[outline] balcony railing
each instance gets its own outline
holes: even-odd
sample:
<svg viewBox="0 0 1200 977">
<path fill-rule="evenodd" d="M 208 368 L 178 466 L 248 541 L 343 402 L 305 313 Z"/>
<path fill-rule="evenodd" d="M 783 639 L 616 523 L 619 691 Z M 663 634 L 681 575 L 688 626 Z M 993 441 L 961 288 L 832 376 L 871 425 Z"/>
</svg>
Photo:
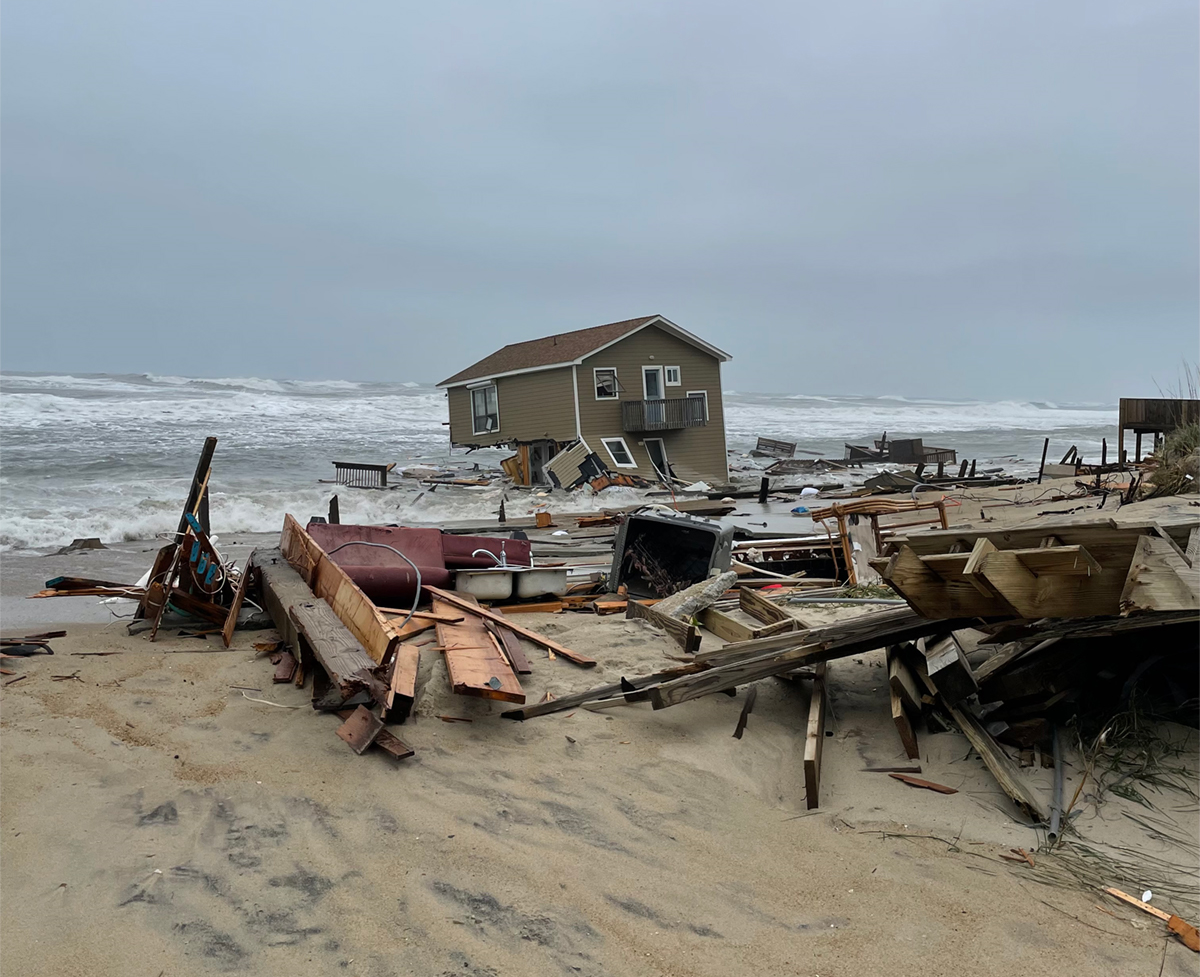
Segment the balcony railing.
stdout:
<svg viewBox="0 0 1200 977">
<path fill-rule="evenodd" d="M 696 397 L 653 400 L 622 401 L 622 422 L 624 431 L 632 433 L 649 431 L 672 430 L 703 426 L 707 423 L 705 399 Z"/>
</svg>

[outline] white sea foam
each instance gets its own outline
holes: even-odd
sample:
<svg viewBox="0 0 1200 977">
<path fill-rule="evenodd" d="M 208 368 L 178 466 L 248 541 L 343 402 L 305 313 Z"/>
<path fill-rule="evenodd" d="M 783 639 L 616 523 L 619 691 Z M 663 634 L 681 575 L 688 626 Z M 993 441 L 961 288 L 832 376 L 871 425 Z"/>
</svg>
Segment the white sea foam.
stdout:
<svg viewBox="0 0 1200 977">
<path fill-rule="evenodd" d="M 3 450 L 0 550 L 46 550 L 86 535 L 111 540 L 148 538 L 173 530 L 204 436 L 219 437 L 212 487 L 212 520 L 222 534 L 277 531 L 286 511 L 303 518 L 326 511 L 330 494 L 338 491 L 343 520 L 369 523 L 414 522 L 430 525 L 457 519 L 492 520 L 500 506 L 501 488 L 431 490 L 410 482 L 393 492 L 350 491 L 318 481 L 333 477 L 332 460 L 452 466 L 495 466 L 506 451 L 451 452 L 447 437 L 445 392 L 421 384 L 189 377 L 136 374 L 117 375 L 0 375 L 0 440 Z M 1095 457 L 1101 437 L 1113 435 L 1116 409 L 1026 402 L 966 403 L 898 398 L 725 393 L 727 439 L 732 450 L 747 451 L 758 435 L 798 441 L 801 448 L 840 458 L 843 441 L 865 442 L 887 430 L 892 437 L 922 436 L 927 444 L 960 448 L 960 457 L 996 458 L 1015 456 L 1037 459 L 1044 434 Z M 637 501 L 636 492 L 612 488 L 597 498 L 587 490 L 551 498 L 555 511 L 585 511 Z M 511 492 L 505 507 L 513 516 L 540 502 L 537 496 Z"/>
</svg>

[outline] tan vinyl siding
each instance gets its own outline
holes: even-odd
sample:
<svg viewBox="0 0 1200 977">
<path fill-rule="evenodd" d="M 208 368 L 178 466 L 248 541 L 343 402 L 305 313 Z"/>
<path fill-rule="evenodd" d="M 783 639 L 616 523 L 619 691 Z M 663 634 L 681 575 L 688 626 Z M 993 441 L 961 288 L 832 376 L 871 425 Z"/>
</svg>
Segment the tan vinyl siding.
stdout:
<svg viewBox="0 0 1200 977">
<path fill-rule="evenodd" d="M 577 367 L 582 435 L 592 449 L 611 467 L 613 462 L 601 442 L 602 438 L 623 437 L 638 465 L 637 473 L 649 477 L 655 476 L 644 443 L 645 438 L 662 437 L 670 464 L 678 477 L 725 481 L 728 476 L 719 360 L 654 326 L 650 326 L 587 358 Z M 706 426 L 672 431 L 625 433 L 622 428 L 621 400 L 644 400 L 641 371 L 643 366 L 679 366 L 682 384 L 663 388 L 667 399 L 686 397 L 688 391 L 707 390 L 710 420 Z M 620 400 L 596 401 L 592 368 L 616 368 L 620 394 Z M 634 471 L 612 467 L 614 471 Z"/>
<path fill-rule="evenodd" d="M 485 445 L 547 439 L 562 441 L 574 440 L 576 436 L 572 371 L 569 367 L 499 378 L 496 382 L 500 426 L 498 431 L 476 435 L 472 432 L 471 395 L 468 387 L 454 387 L 447 390 L 451 442 L 460 445 Z"/>
</svg>

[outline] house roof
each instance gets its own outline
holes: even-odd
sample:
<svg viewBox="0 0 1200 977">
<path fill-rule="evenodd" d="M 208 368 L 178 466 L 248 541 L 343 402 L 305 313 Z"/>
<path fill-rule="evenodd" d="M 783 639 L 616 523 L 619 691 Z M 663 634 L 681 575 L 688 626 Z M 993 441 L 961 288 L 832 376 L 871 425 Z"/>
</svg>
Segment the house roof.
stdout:
<svg viewBox="0 0 1200 977">
<path fill-rule="evenodd" d="M 474 381 L 577 364 L 586 357 L 652 324 L 705 351 L 723 361 L 731 359 L 729 354 L 707 343 L 661 316 L 652 315 L 597 326 L 507 345 L 456 374 L 440 382 L 439 387 L 457 386 Z"/>
</svg>

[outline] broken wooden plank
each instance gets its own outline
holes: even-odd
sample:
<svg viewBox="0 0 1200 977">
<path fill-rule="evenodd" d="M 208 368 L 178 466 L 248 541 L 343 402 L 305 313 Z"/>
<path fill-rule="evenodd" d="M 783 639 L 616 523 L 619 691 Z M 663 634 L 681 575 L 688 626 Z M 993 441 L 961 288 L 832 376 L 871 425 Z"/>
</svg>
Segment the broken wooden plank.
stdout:
<svg viewBox="0 0 1200 977">
<path fill-rule="evenodd" d="M 741 739 L 747 724 L 749 716 L 753 708 L 757 695 L 757 686 L 751 685 L 747 691 L 744 703 L 733 736 L 734 738 Z"/>
<path fill-rule="evenodd" d="M 443 649 L 447 669 L 453 691 L 459 694 L 519 703 L 525 703 L 525 694 L 516 675 L 485 626 L 483 619 L 469 615 L 459 624 L 437 624 L 438 640 Z M 439 598 L 434 601 L 434 610 L 443 612 L 449 609 L 447 604 Z"/>
<path fill-rule="evenodd" d="M 344 694 L 348 695 L 371 684 L 367 681 L 376 665 L 363 647 L 324 600 L 315 598 L 293 604 L 288 611 L 300 637 L 302 647 L 311 653 L 322 666 L 333 684 Z"/>
<path fill-rule="evenodd" d="M 501 643 L 503 652 L 514 670 L 519 675 L 532 674 L 532 667 L 520 644 L 519 638 L 509 629 L 489 620 L 485 622 L 485 626 Z M 502 613 L 498 610 L 493 611 L 498 614 Z"/>
<path fill-rule="evenodd" d="M 359 705 L 336 731 L 337 735 L 353 749 L 355 753 L 361 755 L 376 739 L 384 725 L 382 720 L 364 706 Z"/>
<path fill-rule="evenodd" d="M 697 627 L 667 616 L 654 608 L 630 601 L 626 610 L 627 619 L 644 619 L 653 626 L 668 633 L 681 647 L 685 654 L 694 654 L 699 648 L 701 638 Z"/>
<path fill-rule="evenodd" d="M 927 674 L 944 698 L 950 702 L 958 702 L 977 692 L 978 686 L 969 664 L 956 640 L 951 635 L 929 645 L 926 650 Z"/>
<path fill-rule="evenodd" d="M 252 552 L 245 562 L 227 617 L 222 629 L 223 642 L 225 647 L 230 647 L 234 631 L 237 627 L 238 617 L 247 592 L 253 569 L 254 552 Z"/>
<path fill-rule="evenodd" d="M 404 642 L 397 646 L 391 668 L 388 685 L 388 693 L 385 699 L 385 711 L 384 716 L 388 721 L 403 723 L 408 717 L 415 699 L 415 688 L 419 665 L 420 650 L 417 645 L 408 642 Z"/>
<path fill-rule="evenodd" d="M 918 741 L 909 716 L 900 697 L 893 688 L 889 687 L 889 695 L 892 719 L 902 744 L 909 759 L 919 759 L 920 754 Z"/>
<path fill-rule="evenodd" d="M 1049 813 L 1044 801 L 1025 781 L 1016 765 L 996 743 L 974 716 L 952 704 L 943 702 L 952 719 L 968 739 L 1005 793 L 1037 822 L 1048 823 Z"/>
<path fill-rule="evenodd" d="M 929 781 L 902 773 L 893 772 L 888 774 L 890 777 L 912 786 L 930 790 L 945 794 L 953 794 L 958 793 L 957 789 Z"/>
<path fill-rule="evenodd" d="M 914 677 L 902 659 L 896 646 L 887 647 L 886 654 L 886 661 L 888 670 L 889 684 L 892 690 L 901 700 L 910 713 L 919 715 L 922 707 L 921 692 Z"/>
<path fill-rule="evenodd" d="M 459 595 L 426 585 L 423 589 L 433 597 L 466 611 L 473 615 L 491 620 L 520 636 L 576 664 L 588 667 L 596 665 L 596 660 L 570 649 L 537 632 L 515 623 L 507 617 L 470 603 Z M 511 613 L 512 607 L 505 610 Z"/>
<path fill-rule="evenodd" d="M 813 682 L 806 733 L 803 766 L 806 794 L 806 806 L 808 810 L 816 809 L 819 805 L 819 793 L 826 710 L 826 701 L 825 688 L 827 673 L 827 665 L 822 662 L 817 666 L 817 675 Z"/>
<path fill-rule="evenodd" d="M 502 712 L 501 717 L 516 720 L 523 720 L 574 708 L 589 702 L 605 700 L 618 695 L 628 695 L 651 688 L 664 681 L 699 671 L 701 666 L 693 664 L 687 664 L 634 679 L 623 679 L 619 682 L 598 686 L 583 692 L 550 699 L 518 709 Z"/>
<path fill-rule="evenodd" d="M 1200 608 L 1200 569 L 1188 565 L 1185 557 L 1180 556 L 1175 546 L 1162 538 L 1145 535 L 1139 538 L 1120 599 L 1120 613 L 1124 616 L 1149 611 L 1186 611 Z"/>
<path fill-rule="evenodd" d="M 288 683 L 293 680 L 298 664 L 296 659 L 289 651 L 283 651 L 279 653 L 279 658 L 273 676 L 273 682 L 277 684 L 284 683 Z"/>
</svg>

